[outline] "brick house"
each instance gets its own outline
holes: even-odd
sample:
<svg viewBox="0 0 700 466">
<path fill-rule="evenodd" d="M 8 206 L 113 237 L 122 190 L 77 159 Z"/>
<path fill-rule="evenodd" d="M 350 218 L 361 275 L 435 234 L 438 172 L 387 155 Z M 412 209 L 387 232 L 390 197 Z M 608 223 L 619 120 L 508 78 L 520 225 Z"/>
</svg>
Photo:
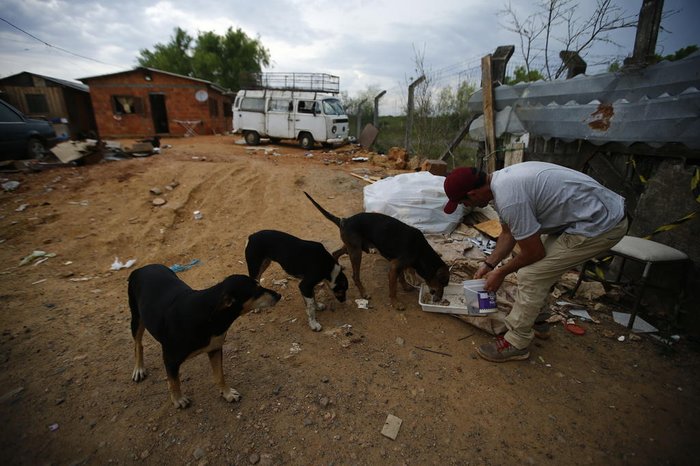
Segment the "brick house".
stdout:
<svg viewBox="0 0 700 466">
<path fill-rule="evenodd" d="M 201 135 L 223 133 L 231 129 L 231 98 L 227 90 L 209 81 L 145 67 L 138 67 L 132 70 L 111 74 L 78 79 L 89 86 L 98 131 L 101 138 L 130 138 L 157 135 L 170 136 Z"/>
</svg>

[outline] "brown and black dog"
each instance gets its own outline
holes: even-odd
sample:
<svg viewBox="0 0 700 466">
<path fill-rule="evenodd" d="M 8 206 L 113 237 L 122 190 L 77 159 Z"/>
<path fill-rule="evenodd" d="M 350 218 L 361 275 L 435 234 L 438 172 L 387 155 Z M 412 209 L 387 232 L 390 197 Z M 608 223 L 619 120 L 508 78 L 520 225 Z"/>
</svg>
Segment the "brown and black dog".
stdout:
<svg viewBox="0 0 700 466">
<path fill-rule="evenodd" d="M 313 205 L 328 219 L 339 227 L 343 247 L 333 253 L 333 258 L 337 258 L 347 253 L 352 265 L 354 282 L 363 298 L 369 298 L 360 279 L 360 271 L 362 252 L 368 252 L 371 247 L 377 249 L 382 256 L 390 261 L 389 280 L 390 301 L 398 309 L 405 308 L 398 300 L 396 294 L 396 284 L 398 279 L 406 292 L 413 289 L 404 278 L 404 269 L 412 269 L 425 280 L 435 301 L 442 300 L 444 287 L 448 285 L 450 275 L 448 267 L 427 241 L 421 231 L 394 218 L 380 213 L 359 213 L 346 218 L 339 218 L 325 210 L 308 193 L 304 192 Z"/>
<path fill-rule="evenodd" d="M 194 290 L 177 277 L 175 273 L 164 265 L 152 264 L 133 271 L 129 276 L 128 289 L 129 304 L 131 312 L 131 330 L 135 346 L 135 365 L 132 375 L 132 380 L 139 382 L 146 378 L 146 373 L 143 362 L 142 336 L 146 329 L 160 343 L 172 401 L 176 408 L 186 408 L 191 401 L 181 393 L 179 370 L 184 361 L 202 353 L 207 353 L 212 367 L 215 382 L 226 401 L 238 401 L 241 394 L 225 385 L 222 363 L 222 348 L 227 331 L 235 319 L 253 309 L 274 306 L 281 297 L 278 293 L 262 287 L 253 279 L 244 275 L 231 275 L 218 284 L 203 290 Z"/>
</svg>

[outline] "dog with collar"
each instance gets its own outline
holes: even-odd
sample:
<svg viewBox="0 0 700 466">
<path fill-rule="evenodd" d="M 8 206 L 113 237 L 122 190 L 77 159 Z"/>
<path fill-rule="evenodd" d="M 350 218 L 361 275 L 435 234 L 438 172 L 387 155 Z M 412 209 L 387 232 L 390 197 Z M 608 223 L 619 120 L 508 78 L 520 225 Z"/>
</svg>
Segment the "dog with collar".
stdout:
<svg viewBox="0 0 700 466">
<path fill-rule="evenodd" d="M 348 281 L 339 264 L 324 247 L 321 243 L 307 240 L 303 240 L 285 232 L 273 230 L 262 230 L 250 235 L 247 241 L 245 249 L 245 255 L 250 277 L 259 280 L 272 261 L 276 262 L 290 275 L 301 279 L 299 289 L 305 302 L 309 327 L 315 331 L 321 331 L 322 327 L 316 319 L 316 311 L 325 309 L 325 305 L 316 301 L 314 290 L 318 284 L 325 281 L 331 288 L 336 299 L 341 303 L 345 301 Z"/>
<path fill-rule="evenodd" d="M 360 271 L 362 252 L 369 252 L 369 248 L 375 248 L 385 258 L 390 261 L 389 280 L 389 292 L 392 305 L 401 311 L 406 307 L 398 301 L 396 294 L 397 280 L 407 292 L 413 289 L 405 280 L 404 271 L 412 268 L 427 284 L 435 302 L 442 299 L 444 287 L 448 285 L 450 275 L 448 267 L 427 241 L 421 231 L 394 218 L 380 213 L 359 213 L 346 218 L 339 218 L 327 211 L 314 200 L 308 193 L 304 192 L 313 205 L 327 218 L 338 226 L 343 246 L 332 254 L 335 259 L 347 253 L 352 265 L 354 282 L 363 298 L 369 298 L 360 279 Z"/>
<path fill-rule="evenodd" d="M 131 331 L 135 346 L 135 365 L 131 379 L 138 383 L 147 377 L 143 361 L 142 337 L 146 329 L 160 343 L 172 402 L 176 408 L 186 408 L 191 402 L 181 391 L 179 372 L 180 366 L 187 360 L 204 352 L 208 355 L 216 384 L 223 398 L 230 402 L 240 400 L 240 394 L 234 389 L 226 386 L 222 366 L 222 348 L 227 331 L 236 318 L 254 309 L 274 306 L 281 297 L 276 291 L 263 288 L 253 279 L 244 275 L 231 275 L 218 284 L 203 290 L 193 290 L 165 265 L 151 264 L 132 271 L 128 281 L 128 295 L 131 314 Z"/>
</svg>

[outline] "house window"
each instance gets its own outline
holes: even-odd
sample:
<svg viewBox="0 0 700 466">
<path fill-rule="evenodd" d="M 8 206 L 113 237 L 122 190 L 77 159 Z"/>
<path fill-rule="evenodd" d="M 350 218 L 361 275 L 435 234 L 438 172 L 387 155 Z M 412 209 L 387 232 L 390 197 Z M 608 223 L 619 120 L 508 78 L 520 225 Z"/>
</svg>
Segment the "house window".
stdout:
<svg viewBox="0 0 700 466">
<path fill-rule="evenodd" d="M 142 99 L 138 97 L 132 96 L 118 96 L 114 95 L 116 96 L 112 96 L 112 105 L 114 113 L 119 114 L 130 114 L 143 113 Z"/>
<path fill-rule="evenodd" d="M 210 98 L 209 99 L 209 108 L 210 116 L 214 117 L 218 117 L 219 113 L 218 108 L 219 103 L 216 99 Z"/>
<path fill-rule="evenodd" d="M 49 112 L 48 105 L 45 94 L 26 94 L 25 97 L 26 100 L 28 113 L 33 114 L 44 114 Z"/>
</svg>

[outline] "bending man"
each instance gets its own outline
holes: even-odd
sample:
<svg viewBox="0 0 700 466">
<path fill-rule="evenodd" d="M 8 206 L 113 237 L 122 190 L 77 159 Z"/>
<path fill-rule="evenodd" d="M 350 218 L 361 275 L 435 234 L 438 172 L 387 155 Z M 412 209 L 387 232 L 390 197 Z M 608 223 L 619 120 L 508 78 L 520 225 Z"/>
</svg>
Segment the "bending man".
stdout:
<svg viewBox="0 0 700 466">
<path fill-rule="evenodd" d="M 536 318 L 545 303 L 551 287 L 566 271 L 611 248 L 625 235 L 628 227 L 623 198 L 583 173 L 557 165 L 543 162 L 524 162 L 504 168 L 488 175 L 472 167 L 456 168 L 445 178 L 444 189 L 449 201 L 444 208 L 445 213 L 452 213 L 460 203 L 470 207 L 484 207 L 492 200 L 502 224 L 502 230 L 493 252 L 479 267 L 474 278 L 485 278 L 487 291 L 497 291 L 507 275 L 517 271 L 518 290 L 515 304 L 505 321 L 508 331 L 493 342 L 482 345 L 477 350 L 481 357 L 494 363 L 529 358 L 529 345 L 534 336 L 533 326 Z M 520 249 L 519 254 L 499 268 L 499 263 L 509 255 L 517 243 Z"/>
</svg>

